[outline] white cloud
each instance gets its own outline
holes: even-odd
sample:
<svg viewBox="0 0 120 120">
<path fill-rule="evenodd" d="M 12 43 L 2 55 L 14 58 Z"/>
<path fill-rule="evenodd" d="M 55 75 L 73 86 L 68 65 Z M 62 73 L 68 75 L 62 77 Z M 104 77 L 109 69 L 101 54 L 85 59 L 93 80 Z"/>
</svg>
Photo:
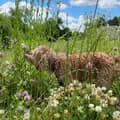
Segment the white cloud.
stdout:
<svg viewBox="0 0 120 120">
<path fill-rule="evenodd" d="M 10 13 L 9 13 L 11 8 L 14 9 L 15 9 L 15 2 L 7 2 L 3 4 L 0 6 L 0 13 L 3 13 L 7 15 L 10 15 Z M 36 8 L 34 5 L 33 10 L 33 19 L 37 19 L 38 16 L 36 15 L 38 14 L 41 15 L 41 9 L 39 6 L 39 10 L 37 14 L 37 6 Z M 19 3 L 19 7 L 22 8 L 26 8 L 26 2 L 22 1 Z M 43 8 L 43 13 L 42 18 L 45 19 L 46 15 L 46 8 Z M 30 6 L 30 3 L 27 3 L 27 8 L 30 8 L 31 4 Z M 48 17 L 52 17 L 51 16 L 50 12 Z"/>
<path fill-rule="evenodd" d="M 70 3 L 71 5 L 80 6 L 92 5 L 95 4 L 96 0 L 70 0 Z"/>
<path fill-rule="evenodd" d="M 4 13 L 8 15 L 10 11 L 11 7 L 13 9 L 15 9 L 15 2 L 7 2 L 3 4 L 0 6 L 0 13 Z M 22 1 L 19 3 L 19 7 L 21 7 L 19 8 L 26 7 L 26 2 Z M 27 4 L 27 8 L 30 8 L 30 4 L 28 2 Z"/>
<path fill-rule="evenodd" d="M 108 0 L 110 1 L 106 0 L 99 0 L 99 7 L 103 9 L 112 8 L 113 8 L 113 7 L 118 5 L 119 6 L 120 5 L 120 1 L 118 0 Z M 76 6 L 88 6 L 95 5 L 97 0 L 70 0 L 70 4 Z"/>
<path fill-rule="evenodd" d="M 119 6 L 120 5 L 120 1 L 116 0 L 109 0 L 109 2 L 106 0 L 101 0 L 99 3 L 99 7 L 102 8 L 112 8 L 117 5 Z"/>
<path fill-rule="evenodd" d="M 67 21 L 68 23 L 68 27 L 72 30 L 70 31 L 75 31 L 84 32 L 85 28 L 85 24 L 84 26 L 85 21 L 86 21 L 84 16 L 82 15 L 79 16 L 79 18 L 76 18 L 72 16 L 66 16 L 68 15 L 64 12 L 60 12 L 59 17 L 61 17 L 64 22 L 65 27 L 66 25 L 66 20 L 69 20 Z M 67 17 L 68 17 L 68 18 L 67 19 Z"/>
<path fill-rule="evenodd" d="M 68 6 L 62 2 L 59 2 L 59 4 L 57 4 L 57 8 L 58 7 L 62 10 L 63 10 L 67 8 L 68 8 Z"/>
</svg>

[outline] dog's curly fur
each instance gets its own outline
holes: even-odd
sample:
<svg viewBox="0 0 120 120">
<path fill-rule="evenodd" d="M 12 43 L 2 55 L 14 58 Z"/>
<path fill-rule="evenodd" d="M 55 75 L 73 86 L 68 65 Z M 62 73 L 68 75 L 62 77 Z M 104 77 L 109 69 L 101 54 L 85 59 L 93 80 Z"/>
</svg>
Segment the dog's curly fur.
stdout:
<svg viewBox="0 0 120 120">
<path fill-rule="evenodd" d="M 88 53 L 76 54 L 65 56 L 67 55 L 63 53 L 57 54 L 50 49 L 49 47 L 43 46 L 38 46 L 40 47 L 36 48 L 30 53 L 25 54 L 25 58 L 30 62 L 39 70 L 46 70 L 52 72 L 54 72 L 57 78 L 60 85 L 62 85 L 64 84 L 65 76 L 67 79 L 66 75 L 68 75 L 68 81 L 71 82 L 76 79 L 80 81 L 82 81 L 91 80 L 93 84 L 94 83 L 99 86 L 105 86 L 108 88 L 110 88 L 117 73 L 118 63 L 120 63 L 118 57 L 114 57 L 110 56 L 105 53 L 101 52 L 92 52 Z"/>
</svg>

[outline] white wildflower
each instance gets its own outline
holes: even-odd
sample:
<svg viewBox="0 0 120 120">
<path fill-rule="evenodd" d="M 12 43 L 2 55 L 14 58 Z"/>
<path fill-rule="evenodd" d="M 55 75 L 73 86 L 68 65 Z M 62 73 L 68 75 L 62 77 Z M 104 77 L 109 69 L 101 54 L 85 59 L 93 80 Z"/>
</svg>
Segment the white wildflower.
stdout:
<svg viewBox="0 0 120 120">
<path fill-rule="evenodd" d="M 92 110 L 94 110 L 94 103 L 93 105 L 92 103 L 87 106 Z"/>
<path fill-rule="evenodd" d="M 55 89 L 50 89 L 50 95 L 54 96 L 52 95 L 56 94 L 57 90 L 57 88 L 53 88 Z"/>
<path fill-rule="evenodd" d="M 94 108 L 94 104 L 89 104 L 89 106 L 88 104 L 89 108 Z"/>
<path fill-rule="evenodd" d="M 55 99 L 49 101 L 48 106 L 54 107 L 58 107 L 57 106 L 59 103 L 59 101 Z"/>
<path fill-rule="evenodd" d="M 107 92 L 109 96 L 112 96 L 113 94 L 112 90 L 110 90 Z"/>
<path fill-rule="evenodd" d="M 76 81 L 75 79 L 73 82 L 74 85 L 77 85 L 78 83 L 77 79 Z"/>
<path fill-rule="evenodd" d="M 120 111 L 114 111 L 112 116 L 113 118 L 113 120 L 120 120 Z"/>
<path fill-rule="evenodd" d="M 87 93 L 84 97 L 85 99 L 90 100 L 90 97 Z"/>
<path fill-rule="evenodd" d="M 100 88 L 103 90 L 101 91 L 106 91 L 108 89 L 105 87 Z"/>
<path fill-rule="evenodd" d="M 95 109 L 95 111 L 99 113 L 100 112 L 102 112 L 102 107 L 100 106 L 96 106 Z"/>
<path fill-rule="evenodd" d="M 1 109 L 0 110 L 0 115 L 5 113 L 5 110 Z"/>
<path fill-rule="evenodd" d="M 10 62 L 8 61 L 4 62 L 7 64 L 5 65 L 10 65 Z"/>
<path fill-rule="evenodd" d="M 114 105 L 118 100 L 116 97 L 110 97 L 110 105 Z"/>
<path fill-rule="evenodd" d="M 81 89 L 82 87 L 82 83 L 78 83 L 78 85 Z"/>
<path fill-rule="evenodd" d="M 77 106 L 77 110 L 81 113 L 85 112 L 83 110 L 83 106 L 79 106 L 78 108 Z"/>
<path fill-rule="evenodd" d="M 58 119 L 59 117 L 60 119 L 60 114 L 59 113 L 55 113 L 54 116 L 54 118 Z"/>
<path fill-rule="evenodd" d="M 30 120 L 30 110 L 28 109 L 24 111 L 24 116 L 23 120 Z"/>
<path fill-rule="evenodd" d="M 104 107 L 108 107 L 108 101 L 104 99 L 101 99 L 100 102 L 101 106 Z"/>
</svg>

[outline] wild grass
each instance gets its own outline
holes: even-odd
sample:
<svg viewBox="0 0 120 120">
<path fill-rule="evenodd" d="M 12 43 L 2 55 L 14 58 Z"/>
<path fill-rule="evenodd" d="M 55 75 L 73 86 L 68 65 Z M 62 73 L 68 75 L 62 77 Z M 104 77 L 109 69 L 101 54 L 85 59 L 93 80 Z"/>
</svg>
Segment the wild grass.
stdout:
<svg viewBox="0 0 120 120">
<path fill-rule="evenodd" d="M 14 17 L 12 18 L 16 18 L 14 22 L 16 22 L 14 28 L 14 34 L 10 38 L 11 43 L 9 49 L 2 48 L 2 43 L 0 46 L 0 51 L 5 55 L 0 58 L 0 114 L 1 120 L 53 120 L 57 119 L 62 120 L 120 120 L 120 113 L 115 106 L 120 98 L 120 75 L 116 76 L 116 78 L 112 87 L 109 91 L 104 87 L 100 88 L 96 88 L 93 84 L 83 83 L 78 83 L 77 81 L 63 88 L 58 85 L 55 75 L 50 73 L 46 71 L 39 72 L 30 64 L 25 60 L 24 56 L 23 45 L 27 45 L 30 50 L 40 45 L 44 45 L 48 46 L 53 49 L 57 53 L 66 53 L 66 55 L 71 54 L 79 54 L 83 52 L 100 51 L 105 52 L 110 55 L 119 55 L 120 51 L 119 47 L 120 45 L 120 32 L 115 30 L 110 27 L 105 27 L 101 26 L 98 29 L 96 25 L 88 25 L 84 33 L 80 34 L 76 32 L 72 33 L 71 37 L 66 38 L 62 36 L 58 37 L 55 42 L 48 42 L 45 35 L 41 35 L 42 31 L 41 27 L 46 27 L 41 25 L 39 27 L 36 23 L 36 29 L 41 30 L 38 34 L 35 31 L 35 29 L 29 29 L 25 31 L 27 33 L 21 32 L 20 25 L 18 25 L 19 19 L 20 18 Z M 42 0 L 40 5 L 42 9 L 40 21 L 38 22 L 43 23 L 43 12 L 44 0 Z M 47 19 L 51 0 L 48 0 L 47 5 L 47 12 L 46 21 Z M 31 3 L 31 10 L 34 4 L 34 0 Z M 96 17 L 96 11 L 93 16 Z M 95 12 L 97 9 L 97 3 L 96 6 Z M 34 21 L 31 26 L 35 24 Z"/>
</svg>

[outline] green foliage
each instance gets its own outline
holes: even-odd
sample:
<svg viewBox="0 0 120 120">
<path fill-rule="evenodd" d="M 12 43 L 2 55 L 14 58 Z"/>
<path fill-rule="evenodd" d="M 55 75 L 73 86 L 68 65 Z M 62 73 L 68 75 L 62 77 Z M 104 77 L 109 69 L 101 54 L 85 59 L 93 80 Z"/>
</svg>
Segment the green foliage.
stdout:
<svg viewBox="0 0 120 120">
<path fill-rule="evenodd" d="M 107 21 L 108 24 L 112 26 L 112 25 L 115 26 L 120 26 L 120 17 L 116 17 L 116 16 L 112 19 Z"/>
<path fill-rule="evenodd" d="M 1 44 L 3 48 L 8 48 L 10 44 L 10 38 L 13 31 L 10 19 L 8 19 L 10 18 L 4 15 L 0 14 L 0 38 Z"/>
<path fill-rule="evenodd" d="M 29 63 L 24 59 L 24 52 L 22 49 L 21 44 L 27 44 L 31 50 L 39 45 L 46 45 L 50 47 L 55 51 L 59 53 L 64 52 L 68 54 L 73 53 L 77 53 L 95 51 L 103 51 L 111 55 L 119 55 L 120 50 L 119 49 L 120 44 L 119 39 L 120 34 L 119 31 L 113 30 L 103 27 L 105 23 L 105 19 L 104 16 L 98 18 L 95 22 L 95 24 L 90 23 L 86 23 L 86 29 L 84 33 L 74 32 L 72 34 L 69 28 L 64 27 L 63 22 L 58 16 L 60 11 L 58 9 L 56 17 L 49 18 L 49 12 L 50 4 L 51 0 L 47 0 L 47 13 L 44 21 L 43 17 L 44 7 L 46 0 L 37 1 L 38 5 L 37 13 L 39 10 L 39 4 L 42 9 L 41 15 L 37 14 L 38 19 L 33 19 L 33 7 L 35 0 L 31 0 L 31 8 L 19 8 L 19 4 L 20 0 L 16 0 L 16 8 L 11 10 L 11 16 L 6 16 L 0 13 L 0 38 L 3 49 L 10 46 L 10 41 L 15 43 L 11 45 L 10 50 L 1 49 L 5 55 L 2 57 L 0 55 L 0 114 L 1 120 L 19 120 L 23 119 L 40 120 L 53 120 L 57 119 L 68 120 L 95 120 L 112 120 L 112 117 L 119 117 L 120 113 L 119 111 L 116 112 L 115 104 L 110 104 L 112 99 L 115 103 L 117 98 L 120 99 L 120 79 L 118 74 L 112 88 L 113 92 L 109 91 L 104 88 L 97 88 L 93 85 L 86 83 L 86 82 L 82 84 L 78 82 L 65 87 L 66 88 L 59 87 L 55 76 L 47 71 L 38 71 Z M 95 95 L 92 95 L 93 92 L 99 92 Z M 104 104 L 104 108 L 102 102 L 108 101 Z M 57 41 L 52 43 L 47 41 Z M 92 103 L 93 110 L 90 108 Z M 96 111 L 96 106 L 100 106 L 98 108 Z M 15 41 L 11 40 L 13 37 Z M 66 41 L 70 39 L 70 42 Z M 116 18 L 115 19 L 115 25 L 116 23 Z M 26 5 L 28 1 L 26 0 Z M 94 88 L 94 91 L 91 90 Z M 118 17 L 117 21 L 119 21 Z"/>
</svg>

